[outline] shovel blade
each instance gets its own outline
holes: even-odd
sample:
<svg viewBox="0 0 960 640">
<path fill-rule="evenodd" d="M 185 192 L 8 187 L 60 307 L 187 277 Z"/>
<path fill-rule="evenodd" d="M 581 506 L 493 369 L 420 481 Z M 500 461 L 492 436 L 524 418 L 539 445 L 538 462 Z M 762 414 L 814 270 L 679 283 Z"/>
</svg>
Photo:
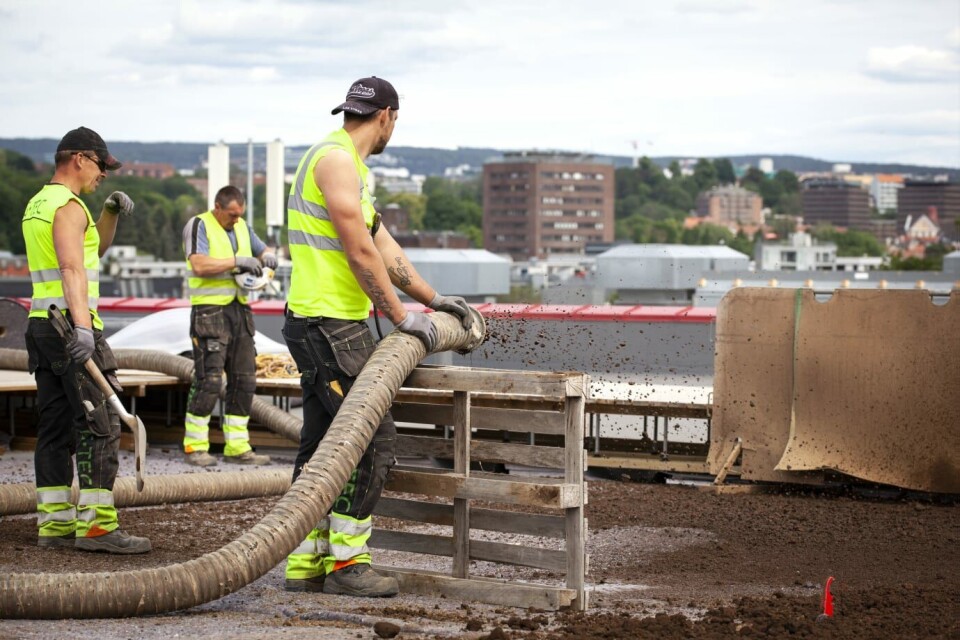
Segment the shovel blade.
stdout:
<svg viewBox="0 0 960 640">
<path fill-rule="evenodd" d="M 145 454 L 147 443 L 145 428 L 139 417 L 135 417 L 136 424 L 133 430 L 134 440 L 137 490 L 141 492 L 144 487 L 145 463 Z"/>
</svg>

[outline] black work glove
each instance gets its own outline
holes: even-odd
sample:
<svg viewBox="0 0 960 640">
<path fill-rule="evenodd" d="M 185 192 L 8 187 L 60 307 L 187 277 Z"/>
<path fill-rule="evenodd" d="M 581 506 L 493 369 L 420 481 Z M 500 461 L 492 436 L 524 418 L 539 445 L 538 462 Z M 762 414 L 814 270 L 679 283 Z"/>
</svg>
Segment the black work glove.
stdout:
<svg viewBox="0 0 960 640">
<path fill-rule="evenodd" d="M 260 256 L 260 261 L 264 267 L 274 270 L 276 270 L 278 264 L 278 260 L 275 254 L 271 252 L 265 252 Z"/>
<path fill-rule="evenodd" d="M 86 327 L 75 327 L 73 335 L 68 341 L 66 346 L 68 351 L 77 364 L 82 364 L 92 357 L 95 350 L 95 339 L 93 330 Z"/>
<path fill-rule="evenodd" d="M 459 296 L 442 296 L 438 292 L 427 306 L 436 311 L 442 311 L 456 315 L 461 319 L 461 323 L 464 329 L 469 330 L 473 323 L 473 318 L 470 312 L 470 308 L 464 298 Z"/>
<path fill-rule="evenodd" d="M 438 334 L 437 329 L 428 314 L 420 312 L 408 312 L 406 316 L 397 327 L 400 331 L 416 337 L 422 341 L 426 347 L 428 353 L 432 352 L 436 347 L 438 339 Z"/>
<path fill-rule="evenodd" d="M 259 278 L 262 274 L 262 267 L 259 260 L 255 257 L 243 256 L 235 256 L 235 263 L 237 271 L 241 273 L 250 273 Z"/>
<path fill-rule="evenodd" d="M 135 207 L 134 203 L 128 195 L 120 191 L 115 191 L 108 196 L 102 208 L 115 215 L 120 215 L 127 216 L 132 215 Z"/>
</svg>

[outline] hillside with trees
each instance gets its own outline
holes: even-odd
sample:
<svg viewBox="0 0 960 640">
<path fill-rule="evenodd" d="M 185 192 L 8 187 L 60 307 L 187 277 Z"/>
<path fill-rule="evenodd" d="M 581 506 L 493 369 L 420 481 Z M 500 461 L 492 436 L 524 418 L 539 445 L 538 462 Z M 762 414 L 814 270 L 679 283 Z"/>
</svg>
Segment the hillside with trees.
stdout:
<svg viewBox="0 0 960 640">
<path fill-rule="evenodd" d="M 182 259 L 181 234 L 183 226 L 189 217 L 206 210 L 206 199 L 182 178 L 176 177 L 163 180 L 144 178 L 111 176 L 104 181 L 95 193 L 80 196 L 97 219 L 105 198 L 114 190 L 124 191 L 133 199 L 135 206 L 133 218 L 119 223 L 114 245 L 135 245 L 140 253 L 149 253 L 164 261 Z M 13 151 L 0 149 L 0 249 L 23 255 L 25 248 L 20 226 L 24 210 L 28 201 L 50 178 L 53 169 L 48 166 L 38 169 L 30 158 Z"/>
</svg>

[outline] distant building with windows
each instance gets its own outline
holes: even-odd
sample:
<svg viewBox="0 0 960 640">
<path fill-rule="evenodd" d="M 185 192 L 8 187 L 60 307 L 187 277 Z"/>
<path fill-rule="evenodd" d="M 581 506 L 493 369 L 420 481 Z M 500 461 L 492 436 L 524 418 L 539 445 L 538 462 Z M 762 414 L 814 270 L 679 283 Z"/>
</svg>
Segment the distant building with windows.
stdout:
<svg viewBox="0 0 960 640">
<path fill-rule="evenodd" d="M 541 258 L 558 254 L 582 254 L 588 243 L 612 242 L 614 237 L 614 168 L 611 163 L 597 160 L 592 156 L 578 153 L 525 151 L 506 153 L 502 159 L 484 164 L 483 172 L 483 227 L 484 247 L 493 253 L 508 254 L 515 260 L 526 260 L 532 257 Z"/>
<path fill-rule="evenodd" d="M 926 216 L 938 224 L 944 236 L 955 241 L 960 239 L 960 183 L 935 180 L 907 180 L 898 194 L 897 217 L 899 229 L 906 231 L 920 216 Z M 910 224 L 906 223 L 909 216 Z"/>
<path fill-rule="evenodd" d="M 720 226 L 737 228 L 742 225 L 757 225 L 763 223 L 762 206 L 762 198 L 756 193 L 741 187 L 733 185 L 724 185 L 712 188 L 700 194 L 697 200 L 697 215 L 706 221 Z"/>
<path fill-rule="evenodd" d="M 870 194 L 873 200 L 874 205 L 878 212 L 882 213 L 893 212 L 897 210 L 898 204 L 898 191 L 904 187 L 904 179 L 902 175 L 896 174 L 876 174 L 873 179 L 870 185 Z"/>
<path fill-rule="evenodd" d="M 115 172 L 115 175 L 140 177 L 145 178 L 164 179 L 172 177 L 177 174 L 175 167 L 171 164 L 163 163 L 145 163 L 136 161 L 131 163 L 124 163 L 122 167 Z"/>
<path fill-rule="evenodd" d="M 801 201 L 802 213 L 805 224 L 814 227 L 819 224 L 829 224 L 835 227 L 872 232 L 870 201 L 868 192 L 859 186 L 843 180 L 818 178 L 804 181 L 801 186 Z"/>
<path fill-rule="evenodd" d="M 768 242 L 758 243 L 755 249 L 755 258 L 757 271 L 831 271 L 837 269 L 837 245 L 833 243 L 820 243 L 814 240 L 809 234 L 800 232 L 789 235 L 789 241 L 772 243 Z"/>
</svg>

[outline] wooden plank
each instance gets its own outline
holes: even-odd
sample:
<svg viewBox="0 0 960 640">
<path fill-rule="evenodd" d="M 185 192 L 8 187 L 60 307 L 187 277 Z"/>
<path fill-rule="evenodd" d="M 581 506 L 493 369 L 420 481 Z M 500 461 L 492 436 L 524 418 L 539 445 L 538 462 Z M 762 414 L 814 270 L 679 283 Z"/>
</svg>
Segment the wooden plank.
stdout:
<svg viewBox="0 0 960 640">
<path fill-rule="evenodd" d="M 587 494 L 584 489 L 584 499 L 578 504 L 566 510 L 566 551 L 565 558 L 566 586 L 577 592 L 576 610 L 585 610 L 586 604 L 585 579 L 586 569 L 586 531 L 583 506 Z M 583 486 L 584 468 L 583 442 L 585 411 L 583 393 L 581 395 L 568 397 L 566 402 L 565 471 L 565 482 L 570 483 L 577 483 Z"/>
<path fill-rule="evenodd" d="M 577 388 L 582 385 L 582 374 L 566 373 L 532 372 L 512 370 L 480 369 L 444 366 L 435 368 L 422 365 L 413 371 L 403 384 L 405 386 L 462 391 L 560 397 L 568 395 L 567 390 L 572 383 Z"/>
<path fill-rule="evenodd" d="M 471 540 L 470 559 L 475 560 L 495 562 L 542 569 L 563 574 L 566 566 L 566 552 L 561 550 L 546 549 L 513 544 L 475 540 Z M 448 557 L 455 556 L 455 541 L 449 536 L 402 531 L 375 529 L 367 543 L 373 548 Z"/>
<path fill-rule="evenodd" d="M 485 408 L 473 407 L 471 414 L 473 429 L 491 429 L 526 433 L 549 434 L 559 435 L 563 433 L 564 426 L 563 415 L 556 412 L 515 409 Z M 438 425 L 454 425 L 453 408 L 448 406 L 425 404 L 399 403 L 392 406 L 391 413 L 396 421 Z"/>
<path fill-rule="evenodd" d="M 557 447 L 551 447 L 514 443 L 502 443 L 478 440 L 471 440 L 471 460 L 478 461 L 511 464 L 551 469 L 562 469 L 564 465 L 564 449 Z M 400 435 L 397 440 L 397 447 L 396 451 L 398 456 L 422 456 L 447 459 L 453 459 L 453 441 L 433 436 L 422 436 Z"/>
<path fill-rule="evenodd" d="M 585 407 L 587 413 L 596 414 L 650 416 L 707 419 L 712 415 L 713 404 L 602 398 L 588 398 Z M 562 405 L 555 399 L 535 396 L 514 394 L 474 393 L 471 398 L 474 411 L 481 408 L 505 408 L 525 410 L 561 411 Z M 450 406 L 452 402 L 452 393 L 448 391 L 404 387 L 396 394 L 394 407 L 402 405 L 417 405 Z M 299 379 L 257 379 L 257 393 L 279 396 L 300 396 Z M 446 424 L 447 420 L 426 421 L 435 424 Z"/>
<path fill-rule="evenodd" d="M 374 548 L 381 549 L 438 556 L 450 557 L 454 556 L 454 542 L 452 537 L 447 536 L 374 528 L 368 541 L 368 545 Z"/>
<path fill-rule="evenodd" d="M 407 492 L 451 498 L 463 498 L 559 509 L 577 506 L 583 498 L 582 484 L 552 483 L 548 478 L 506 480 L 464 476 L 451 473 L 436 473 L 423 470 L 416 471 L 394 468 L 388 476 L 386 488 L 391 491 Z"/>
<path fill-rule="evenodd" d="M 437 572 L 408 570 L 380 565 L 375 565 L 375 569 L 380 573 L 395 577 L 398 581 L 402 592 L 433 596 L 439 596 L 458 601 L 475 601 L 489 604 L 515 607 L 554 610 L 570 606 L 576 598 L 576 593 L 569 589 L 475 577 L 468 579 L 455 578 Z"/>
<path fill-rule="evenodd" d="M 470 517 L 471 529 L 540 536 L 540 537 L 565 538 L 565 517 L 557 515 L 523 513 L 491 509 L 485 509 L 471 506 Z M 453 522 L 453 505 L 386 497 L 381 497 L 374 510 L 375 515 L 415 522 L 452 526 Z"/>
<path fill-rule="evenodd" d="M 189 385 L 181 382 L 177 377 L 163 374 L 137 370 L 122 369 L 117 371 L 117 377 L 124 389 L 123 395 L 142 397 L 145 393 L 147 387 L 188 387 Z M 26 371 L 0 370 L 0 393 L 32 394 L 36 392 L 36 386 L 34 376 Z"/>
<path fill-rule="evenodd" d="M 465 476 L 470 475 L 471 445 L 471 416 L 470 393 L 462 391 L 455 391 L 453 400 L 454 428 L 454 471 Z M 463 498 L 454 498 L 453 543 L 454 547 L 453 576 L 459 578 L 468 578 L 471 549 L 470 530 L 470 508 L 469 501 Z"/>
<path fill-rule="evenodd" d="M 710 474 L 710 464 L 704 457 L 694 456 L 671 455 L 668 460 L 662 460 L 658 457 L 648 455 L 632 456 L 621 454 L 588 454 L 588 463 L 591 468 L 616 468 L 665 472 L 700 474 Z M 735 466 L 730 471 L 730 475 L 740 475 L 739 467 Z"/>
</svg>

